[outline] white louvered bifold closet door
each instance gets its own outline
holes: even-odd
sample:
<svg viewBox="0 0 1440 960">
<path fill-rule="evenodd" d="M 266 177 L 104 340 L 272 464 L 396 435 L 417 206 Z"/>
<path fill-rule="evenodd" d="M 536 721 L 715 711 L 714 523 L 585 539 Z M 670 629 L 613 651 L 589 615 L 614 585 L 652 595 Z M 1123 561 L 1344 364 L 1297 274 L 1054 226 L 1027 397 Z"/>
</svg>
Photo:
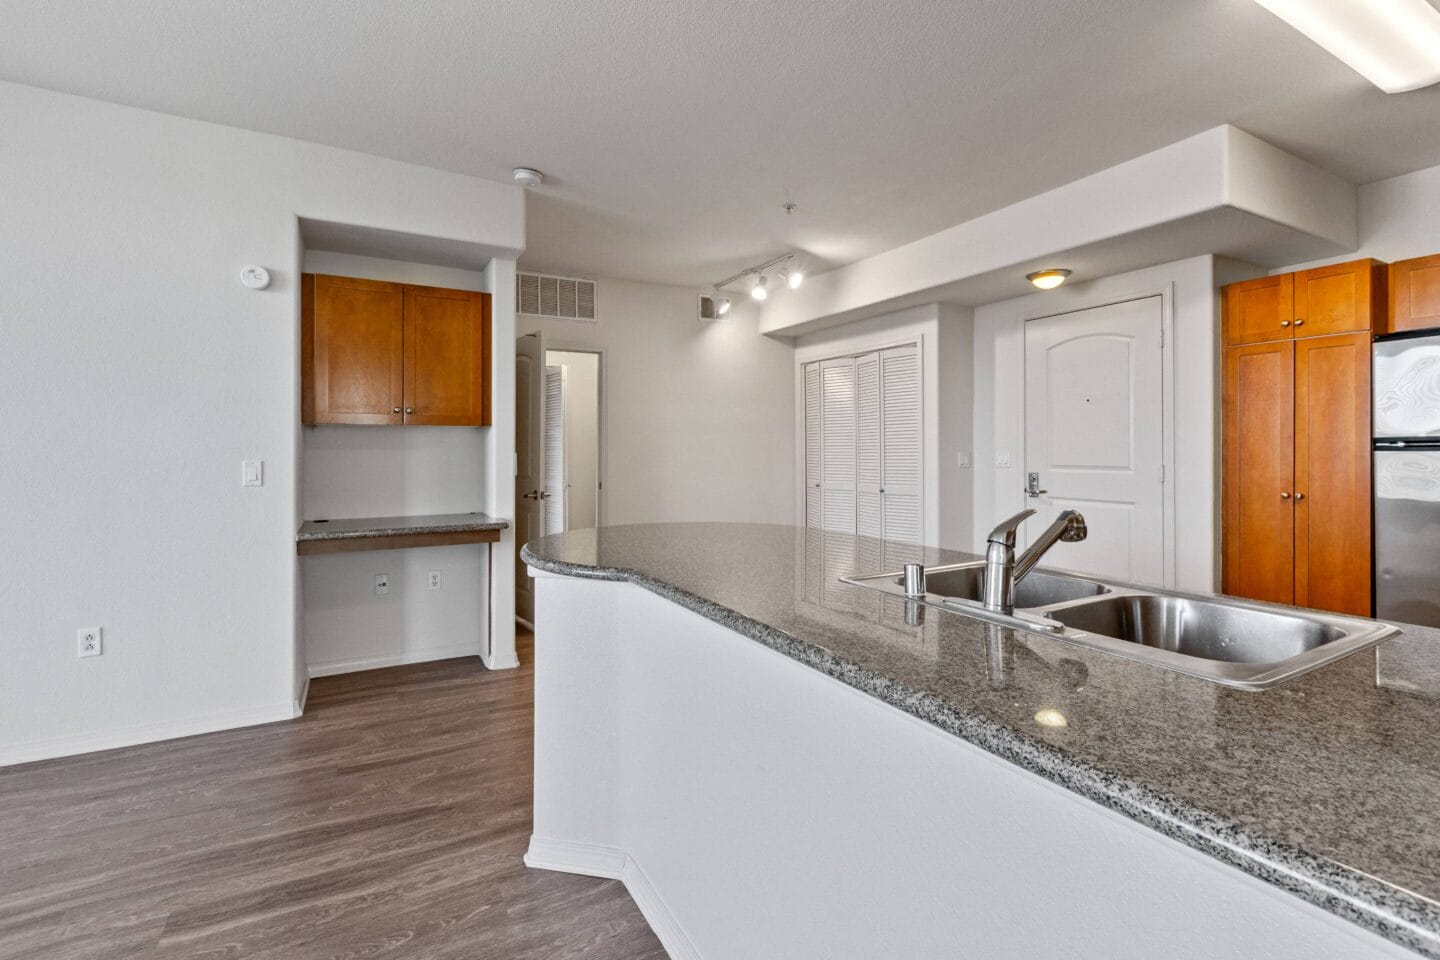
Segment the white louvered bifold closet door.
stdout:
<svg viewBox="0 0 1440 960">
<path fill-rule="evenodd" d="M 810 528 L 820 528 L 822 524 L 821 415 L 821 376 L 819 363 L 811 363 L 804 366 L 805 454 L 805 525 Z"/>
<path fill-rule="evenodd" d="M 544 377 L 545 396 L 543 434 L 544 449 L 543 506 L 543 528 L 546 535 L 564 532 L 566 525 L 566 509 L 567 497 L 566 482 L 564 413 L 565 399 L 564 368 L 557 366 L 546 366 Z"/>
<path fill-rule="evenodd" d="M 856 527 L 856 367 L 853 357 L 821 361 L 821 504 L 822 525 L 826 529 L 854 534 Z"/>
<path fill-rule="evenodd" d="M 923 535 L 921 355 L 917 343 L 878 351 L 808 364 L 804 366 L 805 434 L 805 526 L 859 536 L 849 572 L 874 573 L 917 559 Z"/>
<path fill-rule="evenodd" d="M 912 345 L 882 351 L 879 355 L 879 371 L 881 402 L 882 472 L 880 485 L 883 508 L 883 536 L 885 540 L 907 544 L 919 544 L 922 540 L 921 507 L 922 501 L 922 405 L 919 349 Z M 887 562 L 901 558 L 887 556 Z"/>
</svg>

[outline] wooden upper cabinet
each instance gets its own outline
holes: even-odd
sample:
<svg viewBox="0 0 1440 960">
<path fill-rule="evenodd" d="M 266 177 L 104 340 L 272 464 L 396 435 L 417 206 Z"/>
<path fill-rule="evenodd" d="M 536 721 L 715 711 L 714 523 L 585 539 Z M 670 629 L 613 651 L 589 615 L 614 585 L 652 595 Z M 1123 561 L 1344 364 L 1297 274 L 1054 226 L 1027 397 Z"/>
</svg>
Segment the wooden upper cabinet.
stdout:
<svg viewBox="0 0 1440 960">
<path fill-rule="evenodd" d="M 405 397 L 405 423 L 425 425 L 488 425 L 490 421 L 488 380 L 490 328 L 489 297 L 484 293 L 413 286 L 405 290 L 405 335 L 406 344 Z"/>
<path fill-rule="evenodd" d="M 1295 341 L 1295 604 L 1363 617 L 1371 615 L 1371 335 L 1367 332 Z"/>
<path fill-rule="evenodd" d="M 1440 327 L 1440 254 L 1390 264 L 1389 272 L 1389 298 L 1388 321 L 1385 327 L 1386 332 L 1398 332 Z"/>
<path fill-rule="evenodd" d="M 1258 278 L 1229 285 L 1225 289 L 1223 303 L 1225 343 L 1231 346 L 1290 338 L 1295 312 L 1295 295 L 1294 274 Z"/>
<path fill-rule="evenodd" d="M 1374 260 L 1360 260 L 1299 271 L 1294 276 L 1294 316 L 1291 330 L 1295 338 L 1322 336 L 1341 333 L 1369 332 L 1384 315 L 1387 283 L 1384 264 Z"/>
<path fill-rule="evenodd" d="M 1379 326 L 1384 313 L 1388 283 L 1384 264 L 1374 260 L 1359 260 L 1281 275 L 1262 277 L 1225 286 L 1222 304 L 1226 346 L 1372 330 Z"/>
<path fill-rule="evenodd" d="M 311 424 L 392 424 L 482 426 L 490 423 L 490 294 L 322 275 L 304 275 L 301 288 L 302 423 Z"/>
<path fill-rule="evenodd" d="M 1224 389 L 1222 592 L 1241 597 L 1287 604 L 1295 601 L 1293 504 L 1295 405 L 1294 401 L 1295 343 L 1287 340 L 1235 347 L 1225 350 Z"/>
<path fill-rule="evenodd" d="M 306 325 L 312 338 L 310 382 L 307 388 L 314 400 L 301 406 L 313 411 L 314 424 L 394 424 L 403 423 L 404 293 L 401 284 L 341 277 L 315 275 L 307 325 L 303 310 L 307 298 L 302 296 L 302 336 Z"/>
</svg>

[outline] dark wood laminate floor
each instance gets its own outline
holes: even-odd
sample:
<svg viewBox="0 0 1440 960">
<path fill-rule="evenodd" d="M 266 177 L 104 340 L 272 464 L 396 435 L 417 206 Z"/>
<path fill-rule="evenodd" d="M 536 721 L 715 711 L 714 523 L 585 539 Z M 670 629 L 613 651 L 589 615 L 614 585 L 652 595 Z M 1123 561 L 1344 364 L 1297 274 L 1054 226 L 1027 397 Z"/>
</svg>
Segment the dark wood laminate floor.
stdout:
<svg viewBox="0 0 1440 960">
<path fill-rule="evenodd" d="M 226 958 L 309 960 L 316 958 L 659 960 L 665 953 L 620 883 L 528 869 L 520 862 L 530 834 L 533 679 L 529 636 L 520 637 L 522 668 L 491 673 L 469 658 L 314 680 L 305 716 L 296 721 L 0 770 L 0 958 L 44 960 Z"/>
</svg>

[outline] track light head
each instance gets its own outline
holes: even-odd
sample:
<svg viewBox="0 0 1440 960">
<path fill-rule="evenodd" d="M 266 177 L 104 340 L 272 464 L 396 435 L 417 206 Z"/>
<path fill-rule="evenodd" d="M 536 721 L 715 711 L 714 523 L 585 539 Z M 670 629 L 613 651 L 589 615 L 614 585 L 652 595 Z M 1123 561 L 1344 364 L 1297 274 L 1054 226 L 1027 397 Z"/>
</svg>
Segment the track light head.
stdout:
<svg viewBox="0 0 1440 960">
<path fill-rule="evenodd" d="M 758 301 L 762 301 L 766 300 L 769 294 L 768 287 L 768 278 L 763 274 L 757 274 L 756 280 L 750 291 L 751 297 Z"/>
</svg>

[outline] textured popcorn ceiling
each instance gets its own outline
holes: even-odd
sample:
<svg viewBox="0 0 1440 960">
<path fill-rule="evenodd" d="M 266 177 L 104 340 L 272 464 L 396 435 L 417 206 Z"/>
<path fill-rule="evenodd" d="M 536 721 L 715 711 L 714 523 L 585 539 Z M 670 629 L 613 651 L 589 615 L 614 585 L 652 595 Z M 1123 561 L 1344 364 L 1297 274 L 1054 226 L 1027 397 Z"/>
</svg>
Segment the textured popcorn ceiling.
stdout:
<svg viewBox="0 0 1440 960">
<path fill-rule="evenodd" d="M 1440 164 L 1440 88 L 1388 97 L 1251 0 L 772 0 L 766 3 L 687 0 L 459 0 L 340 2 L 333 0 L 156 0 L 142 4 L 88 0 L 7 0 L 0 30 L 0 78 L 358 150 L 504 181 L 517 163 L 539 167 L 550 179 L 530 197 L 528 268 L 692 284 L 713 280 L 780 250 L 807 251 L 813 270 L 887 249 L 1228 121 L 1358 183 Z M 787 195 L 801 206 L 793 217 L 780 210 Z"/>
</svg>

